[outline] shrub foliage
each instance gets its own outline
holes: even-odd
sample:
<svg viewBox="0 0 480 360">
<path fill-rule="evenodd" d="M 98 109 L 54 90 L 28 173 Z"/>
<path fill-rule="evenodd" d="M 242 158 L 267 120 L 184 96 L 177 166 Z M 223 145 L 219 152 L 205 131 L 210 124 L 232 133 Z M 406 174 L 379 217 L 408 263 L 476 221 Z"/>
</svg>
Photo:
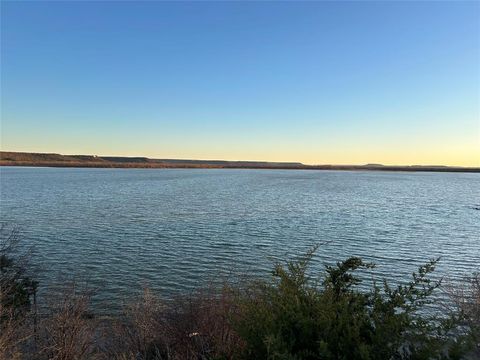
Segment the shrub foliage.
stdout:
<svg viewBox="0 0 480 360">
<path fill-rule="evenodd" d="M 233 324 L 246 344 L 242 358 L 271 359 L 424 359 L 458 358 L 467 351 L 469 337 L 465 333 L 457 316 L 434 316 L 427 308 L 432 301 L 430 296 L 441 284 L 429 278 L 438 260 L 433 260 L 418 269 L 408 284 L 392 287 L 385 280 L 381 286 L 374 282 L 369 290 L 358 289 L 361 279 L 355 273 L 375 266 L 353 257 L 332 266 L 327 266 L 324 273 L 315 278 L 307 273 L 313 252 L 298 260 L 275 266 L 272 281 L 261 281 L 250 285 L 240 297 L 241 308 Z"/>
<path fill-rule="evenodd" d="M 212 359 L 331 360 L 460 359 L 478 354 L 480 339 L 479 303 L 480 297 L 478 275 L 468 282 L 466 290 L 452 297 L 456 306 L 455 311 L 439 311 L 433 294 L 441 285 L 430 277 L 439 259 L 432 260 L 419 268 L 408 283 L 392 286 L 387 282 L 363 284 L 361 274 L 369 271 L 375 266 L 356 257 L 352 257 L 315 273 L 310 266 L 316 249 L 293 261 L 275 265 L 270 278 L 247 281 L 241 284 L 227 284 L 220 288 L 200 289 L 192 295 L 169 302 L 163 302 L 148 290 L 138 301 L 127 306 L 123 314 L 113 318 L 97 318 L 89 310 L 90 293 L 77 292 L 76 286 L 66 287 L 65 293 L 53 299 L 39 319 L 30 311 L 31 297 L 37 285 L 27 274 L 28 262 L 22 260 L 13 249 L 13 237 L 0 248 L 0 359 L 76 359 L 156 359 Z"/>
</svg>

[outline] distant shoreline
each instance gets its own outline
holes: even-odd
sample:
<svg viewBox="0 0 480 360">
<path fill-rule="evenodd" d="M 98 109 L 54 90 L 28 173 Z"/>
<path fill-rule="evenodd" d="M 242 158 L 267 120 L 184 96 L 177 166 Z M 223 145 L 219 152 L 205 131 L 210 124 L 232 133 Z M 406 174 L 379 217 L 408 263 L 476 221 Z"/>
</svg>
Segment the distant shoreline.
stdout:
<svg viewBox="0 0 480 360">
<path fill-rule="evenodd" d="M 239 161 L 205 160 L 161 159 L 152 159 L 144 157 L 122 157 L 79 155 L 65 155 L 49 153 L 0 152 L 0 166 L 19 166 L 48 167 L 77 168 L 120 168 L 163 169 L 174 168 L 179 169 L 184 168 L 193 169 L 197 168 L 202 169 L 268 169 L 291 170 L 333 170 L 356 171 L 360 170 L 379 171 L 437 172 L 453 172 L 480 173 L 480 167 L 423 166 L 419 165 L 401 166 L 396 166 L 376 164 L 358 165 L 305 165 L 301 163 L 283 162 Z"/>
</svg>

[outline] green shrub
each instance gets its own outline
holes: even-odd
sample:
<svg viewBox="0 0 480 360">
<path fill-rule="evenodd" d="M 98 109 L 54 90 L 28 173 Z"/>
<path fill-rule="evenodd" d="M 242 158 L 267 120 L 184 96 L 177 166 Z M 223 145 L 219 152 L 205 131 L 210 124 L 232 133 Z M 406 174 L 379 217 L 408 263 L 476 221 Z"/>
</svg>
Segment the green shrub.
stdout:
<svg viewBox="0 0 480 360">
<path fill-rule="evenodd" d="M 361 281 L 354 272 L 374 267 L 358 258 L 352 257 L 333 266 L 327 266 L 324 273 L 316 277 L 309 276 L 307 270 L 314 251 L 298 260 L 275 266 L 272 281 L 257 281 L 239 294 L 240 311 L 233 321 L 233 325 L 247 345 L 241 357 L 251 359 L 406 359 L 459 358 L 466 350 L 464 338 L 458 320 L 452 317 L 441 318 L 430 315 L 426 308 L 431 301 L 431 295 L 440 284 L 428 278 L 438 260 L 433 260 L 418 269 L 409 283 L 392 288 L 385 280 L 382 286 L 373 283 L 369 291 L 358 290 Z"/>
<path fill-rule="evenodd" d="M 22 253 L 18 248 L 18 238 L 16 230 L 10 230 L 3 226 L 0 229 L 0 323 L 5 319 L 7 315 L 17 317 L 29 310 L 32 298 L 37 288 L 37 282 L 33 280 L 28 274 L 28 267 L 29 253 Z"/>
</svg>

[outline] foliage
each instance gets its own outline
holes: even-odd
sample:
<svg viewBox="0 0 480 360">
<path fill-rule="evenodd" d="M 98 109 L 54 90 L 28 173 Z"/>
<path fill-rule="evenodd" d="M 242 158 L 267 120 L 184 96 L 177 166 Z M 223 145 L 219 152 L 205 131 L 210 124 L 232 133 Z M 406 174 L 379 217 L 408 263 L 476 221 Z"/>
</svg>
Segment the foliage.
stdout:
<svg viewBox="0 0 480 360">
<path fill-rule="evenodd" d="M 29 254 L 19 250 L 18 245 L 18 234 L 16 230 L 9 229 L 5 226 L 0 227 L 0 322 L 6 320 L 6 314 L 16 317 L 29 310 L 33 296 L 36 290 L 37 284 L 28 274 L 29 264 Z"/>
<path fill-rule="evenodd" d="M 459 319 L 465 328 L 469 329 L 468 338 L 473 349 L 473 355 L 476 358 L 480 358 L 480 273 L 476 272 L 472 276 L 466 277 L 462 283 L 449 286 L 446 289 L 450 299 L 453 300 L 453 310 L 451 306 L 447 306 L 446 310 L 450 312 Z"/>
<path fill-rule="evenodd" d="M 465 338 L 460 331 L 458 318 L 438 318 L 428 315 L 426 308 L 431 302 L 431 295 L 441 283 L 430 280 L 429 275 L 434 269 L 438 259 L 421 266 L 408 284 L 392 287 L 384 280 L 382 287 L 374 283 L 369 291 L 357 288 L 361 281 L 355 272 L 374 267 L 358 258 L 352 257 L 333 266 L 327 266 L 325 273 L 316 278 L 308 276 L 308 267 L 313 255 L 313 250 L 300 260 L 288 262 L 285 267 L 279 264 L 275 267 L 272 280 L 259 282 L 252 285 L 240 296 L 241 308 L 238 316 L 234 321 L 234 326 L 247 344 L 242 358 L 271 359 L 421 359 L 459 358 L 466 350 Z"/>
<path fill-rule="evenodd" d="M 114 318 L 100 319 L 90 312 L 90 291 L 81 291 L 73 284 L 56 294 L 50 292 L 49 299 L 45 299 L 45 310 L 38 319 L 29 310 L 36 284 L 28 275 L 28 257 L 16 248 L 16 233 L 12 233 L 2 244 L 0 255 L 1 284 L 0 303 L 0 359 L 129 359 L 133 360 L 228 359 L 253 359 L 304 360 L 317 359 L 334 360 L 461 359 L 465 354 L 474 355 L 479 354 L 480 334 L 480 283 L 478 274 L 469 280 L 465 289 L 452 295 L 456 308 L 437 316 L 430 306 L 441 282 L 430 280 L 438 259 L 432 260 L 413 273 L 410 282 L 393 286 L 385 281 L 365 286 L 359 273 L 371 270 L 375 266 L 355 256 L 327 267 L 319 274 L 314 274 L 310 267 L 316 248 L 294 261 L 275 265 L 270 280 L 250 280 L 240 285 L 231 283 L 219 288 L 211 287 L 198 290 L 189 296 L 184 296 L 168 302 L 163 302 L 147 289 L 141 298 L 127 306 L 123 314 Z"/>
<path fill-rule="evenodd" d="M 112 343 L 110 347 L 113 351 L 109 354 L 109 358 L 124 359 L 146 359 L 150 360 L 171 359 L 232 359 L 241 347 L 241 341 L 229 324 L 229 316 L 234 310 L 233 300 L 228 289 L 225 287 L 220 290 L 209 288 L 197 291 L 190 296 L 179 299 L 169 303 L 162 302 L 147 289 L 141 298 L 127 307 L 123 316 L 114 326 L 113 337 L 109 336 Z"/>
<path fill-rule="evenodd" d="M 48 359 L 71 360 L 93 359 L 96 351 L 95 336 L 95 331 L 97 327 L 97 323 L 89 311 L 90 295 L 89 290 L 81 289 L 75 284 L 65 284 L 60 292 L 50 295 L 48 306 L 48 313 L 40 319 L 37 332 L 35 338 L 36 360 Z"/>
<path fill-rule="evenodd" d="M 28 275 L 29 265 L 29 256 L 28 252 L 22 252 L 18 245 L 18 232 L 14 229 L 10 229 L 3 224 L 0 228 L 0 359 L 18 359 L 22 358 L 22 353 L 21 348 L 24 343 L 29 337 L 29 330 L 26 325 L 33 295 L 35 294 L 37 283 Z"/>
</svg>

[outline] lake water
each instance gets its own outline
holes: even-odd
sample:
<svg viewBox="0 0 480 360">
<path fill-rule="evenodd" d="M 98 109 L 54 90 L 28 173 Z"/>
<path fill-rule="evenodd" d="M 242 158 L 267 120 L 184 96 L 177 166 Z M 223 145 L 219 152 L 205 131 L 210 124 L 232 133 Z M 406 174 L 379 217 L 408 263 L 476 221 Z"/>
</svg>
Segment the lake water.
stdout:
<svg viewBox="0 0 480 360">
<path fill-rule="evenodd" d="M 480 211 L 474 208 L 480 206 L 480 174 L 338 171 L 191 169 L 97 169 L 25 168 L 5 167 L 0 169 L 1 193 L 1 221 L 20 229 L 23 242 L 34 246 L 34 261 L 40 267 L 37 275 L 44 286 L 53 284 L 61 277 L 74 277 L 88 280 L 90 285 L 97 288 L 98 296 L 124 300 L 148 285 L 167 297 L 202 285 L 206 279 L 243 272 L 267 275 L 275 259 L 284 259 L 303 253 L 316 243 L 329 242 L 318 249 L 314 266 L 320 266 L 351 256 L 358 256 L 378 264 L 377 273 L 395 281 L 404 281 L 421 264 L 433 257 L 442 256 L 437 274 L 456 278 L 480 270 Z"/>
</svg>

